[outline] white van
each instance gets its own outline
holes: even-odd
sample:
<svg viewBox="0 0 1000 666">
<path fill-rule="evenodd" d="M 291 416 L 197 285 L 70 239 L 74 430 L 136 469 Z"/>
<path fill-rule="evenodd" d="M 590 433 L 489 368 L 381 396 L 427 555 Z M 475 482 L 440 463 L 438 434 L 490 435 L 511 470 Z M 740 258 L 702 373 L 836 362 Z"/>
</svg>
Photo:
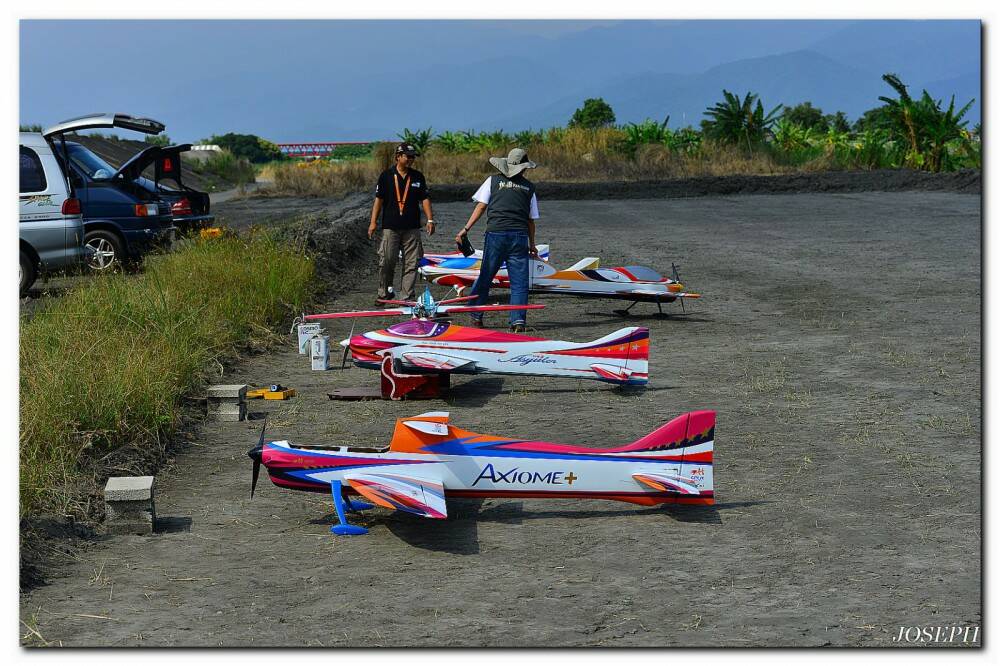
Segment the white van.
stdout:
<svg viewBox="0 0 1000 666">
<path fill-rule="evenodd" d="M 83 238 L 84 234 L 80 201 L 72 195 L 72 190 L 51 145 L 41 134 L 21 132 L 20 137 L 19 159 L 20 183 L 19 201 L 20 215 L 20 271 L 19 290 L 22 297 L 41 272 L 74 265 L 84 258 Z"/>
</svg>

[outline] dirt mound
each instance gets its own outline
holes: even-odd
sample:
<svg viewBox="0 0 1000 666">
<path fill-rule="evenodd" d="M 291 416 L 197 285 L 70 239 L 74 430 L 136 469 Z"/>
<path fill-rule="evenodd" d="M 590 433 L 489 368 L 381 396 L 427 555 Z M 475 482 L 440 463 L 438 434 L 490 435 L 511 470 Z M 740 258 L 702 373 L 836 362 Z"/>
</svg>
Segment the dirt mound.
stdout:
<svg viewBox="0 0 1000 666">
<path fill-rule="evenodd" d="M 541 196 L 548 200 L 579 200 L 673 198 L 746 194 L 838 193 L 861 192 L 937 191 L 976 194 L 981 193 L 981 172 L 974 170 L 937 174 L 907 170 L 880 170 L 872 171 L 807 173 L 766 176 L 732 176 L 700 177 L 672 180 L 569 183 L 559 182 L 541 182 L 536 185 Z M 432 185 L 432 200 L 440 203 L 469 200 L 479 183 Z"/>
</svg>

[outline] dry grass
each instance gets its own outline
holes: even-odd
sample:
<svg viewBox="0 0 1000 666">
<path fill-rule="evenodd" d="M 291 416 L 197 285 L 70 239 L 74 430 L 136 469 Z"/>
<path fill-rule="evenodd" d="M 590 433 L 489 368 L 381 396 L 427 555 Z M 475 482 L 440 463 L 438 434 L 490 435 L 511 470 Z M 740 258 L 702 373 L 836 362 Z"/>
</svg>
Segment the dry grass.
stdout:
<svg viewBox="0 0 1000 666">
<path fill-rule="evenodd" d="M 531 172 L 531 179 L 537 182 L 625 181 L 742 174 L 763 175 L 821 169 L 819 164 L 799 168 L 779 165 L 765 152 L 750 156 L 738 148 L 706 143 L 694 154 L 675 152 L 660 143 L 640 146 L 632 157 L 622 151 L 620 133 L 614 130 L 593 131 L 569 129 L 559 133 L 558 139 L 526 146 L 529 156 L 540 166 Z M 391 164 L 393 144 L 379 144 L 372 159 L 334 163 L 322 161 L 273 164 L 265 176 L 274 182 L 257 193 L 281 196 L 337 196 L 371 189 L 380 173 Z M 514 143 L 500 149 L 475 153 L 449 153 L 433 145 L 421 155 L 415 166 L 425 174 L 431 184 L 477 183 L 495 171 L 488 163 L 489 156 L 506 154 Z"/>
</svg>

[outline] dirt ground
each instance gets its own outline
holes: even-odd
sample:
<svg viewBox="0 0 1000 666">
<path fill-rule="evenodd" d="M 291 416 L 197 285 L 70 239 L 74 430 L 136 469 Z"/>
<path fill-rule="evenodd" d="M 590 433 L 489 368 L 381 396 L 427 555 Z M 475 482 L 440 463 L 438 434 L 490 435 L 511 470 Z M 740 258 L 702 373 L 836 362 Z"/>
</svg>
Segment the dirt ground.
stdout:
<svg viewBox="0 0 1000 666">
<path fill-rule="evenodd" d="M 250 403 L 256 418 L 246 423 L 206 424 L 157 480 L 158 534 L 99 538 L 61 560 L 58 575 L 20 597 L 22 644 L 80 646 L 891 646 L 900 626 L 981 624 L 981 212 L 979 195 L 932 192 L 733 196 L 633 201 L 543 201 L 537 241 L 551 244 L 553 262 L 564 267 L 584 256 L 600 256 L 605 265 L 641 264 L 667 271 L 677 261 L 684 282 L 705 297 L 663 318 L 641 303 L 627 319 L 611 314 L 616 302 L 550 298 L 528 319 L 539 334 L 582 342 L 634 323 L 651 327 L 650 387 L 629 394 L 594 382 L 456 376 L 446 400 L 342 404 L 325 398 L 330 388 L 376 384 L 376 373 L 355 368 L 314 373 L 292 347 L 227 368 L 219 383 L 286 384 L 300 391 L 290 402 Z M 630 442 L 686 410 L 716 409 L 715 508 L 647 508 L 602 501 L 488 500 L 450 502 L 447 522 L 374 510 L 362 521 L 370 535 L 343 539 L 327 532 L 335 517 L 328 497 L 277 489 L 265 477 L 249 500 L 251 463 L 245 452 L 258 441 L 262 411 L 269 414 L 268 438 L 304 443 L 386 443 L 396 417 L 447 409 L 457 425 L 484 432 L 600 446 Z M 470 210 L 466 202 L 436 205 L 441 231 L 425 247 L 444 251 Z M 368 308 L 375 291 L 372 274 L 342 284 L 329 309 Z M 338 340 L 351 329 L 347 322 L 327 328 Z M 486 323 L 505 326 L 501 313 Z"/>
</svg>

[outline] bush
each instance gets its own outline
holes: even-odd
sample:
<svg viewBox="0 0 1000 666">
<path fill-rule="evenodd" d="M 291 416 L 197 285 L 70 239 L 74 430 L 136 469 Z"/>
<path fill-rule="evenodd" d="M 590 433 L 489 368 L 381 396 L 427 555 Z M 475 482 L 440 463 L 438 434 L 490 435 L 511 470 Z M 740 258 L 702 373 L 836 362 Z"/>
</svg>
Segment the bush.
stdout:
<svg viewBox="0 0 1000 666">
<path fill-rule="evenodd" d="M 203 387 L 207 367 L 250 341 L 270 338 L 268 326 L 278 324 L 303 307 L 314 270 L 311 259 L 261 233 L 246 237 L 229 236 L 206 242 L 190 242 L 174 253 L 147 258 L 144 274 L 136 276 L 118 274 L 94 277 L 20 324 L 20 515 L 52 514 L 87 516 L 87 495 L 101 484 L 111 462 L 123 447 L 144 453 L 163 451 L 165 442 L 178 424 L 182 399 Z"/>
<path fill-rule="evenodd" d="M 367 144 L 341 145 L 334 148 L 328 157 L 335 160 L 342 160 L 359 159 L 371 157 L 374 148 L 376 143 L 369 143 Z"/>
<path fill-rule="evenodd" d="M 201 170 L 238 185 L 253 183 L 256 178 L 256 173 L 253 165 L 249 160 L 235 157 L 230 151 L 223 151 L 211 156 L 201 163 Z"/>
<path fill-rule="evenodd" d="M 213 136 L 205 142 L 216 145 L 229 151 L 238 158 L 242 158 L 254 163 L 263 163 L 282 160 L 286 157 L 275 144 L 251 134 L 244 134 L 229 133 L 219 136 Z"/>
</svg>

